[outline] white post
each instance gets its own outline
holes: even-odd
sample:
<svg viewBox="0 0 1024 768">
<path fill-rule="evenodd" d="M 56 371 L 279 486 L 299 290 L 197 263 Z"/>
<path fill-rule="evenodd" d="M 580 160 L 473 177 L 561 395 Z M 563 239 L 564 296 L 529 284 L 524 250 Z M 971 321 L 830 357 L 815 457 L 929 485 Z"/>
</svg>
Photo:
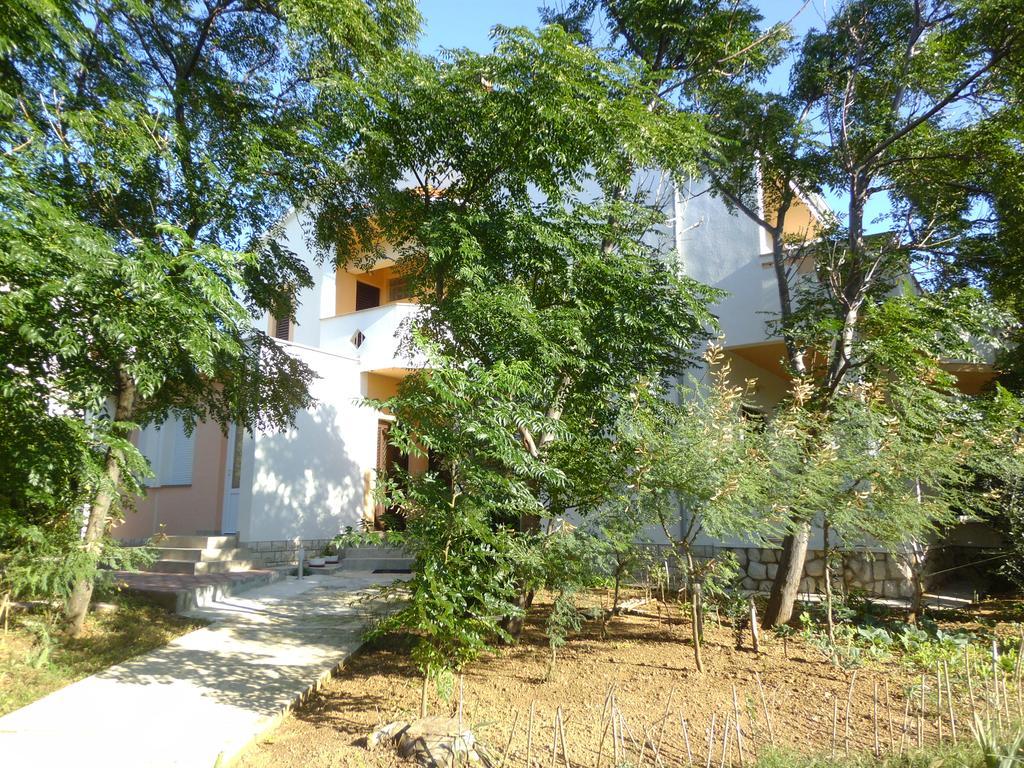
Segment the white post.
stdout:
<svg viewBox="0 0 1024 768">
<path fill-rule="evenodd" d="M 304 575 L 304 571 L 305 551 L 304 547 L 300 544 L 298 551 L 298 579 L 303 581 Z"/>
</svg>

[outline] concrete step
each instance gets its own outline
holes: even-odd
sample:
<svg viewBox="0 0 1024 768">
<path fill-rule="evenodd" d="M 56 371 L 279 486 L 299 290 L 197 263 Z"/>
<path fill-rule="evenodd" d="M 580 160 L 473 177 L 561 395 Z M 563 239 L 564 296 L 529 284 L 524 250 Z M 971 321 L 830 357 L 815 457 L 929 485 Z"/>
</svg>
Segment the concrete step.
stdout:
<svg viewBox="0 0 1024 768">
<path fill-rule="evenodd" d="M 164 547 L 157 547 L 158 560 L 175 560 L 199 562 L 210 562 L 230 560 L 248 559 L 250 553 L 247 549 L 238 548 L 216 549 L 178 548 Z"/>
<path fill-rule="evenodd" d="M 176 574 L 190 574 L 194 575 L 247 571 L 252 568 L 252 562 L 247 560 L 196 561 L 192 560 L 167 560 L 155 561 L 148 569 L 150 572 Z"/>
<path fill-rule="evenodd" d="M 203 535 L 166 535 L 156 541 L 155 546 L 163 548 L 206 549 L 218 549 L 238 547 L 238 535 L 207 536 Z"/>
</svg>

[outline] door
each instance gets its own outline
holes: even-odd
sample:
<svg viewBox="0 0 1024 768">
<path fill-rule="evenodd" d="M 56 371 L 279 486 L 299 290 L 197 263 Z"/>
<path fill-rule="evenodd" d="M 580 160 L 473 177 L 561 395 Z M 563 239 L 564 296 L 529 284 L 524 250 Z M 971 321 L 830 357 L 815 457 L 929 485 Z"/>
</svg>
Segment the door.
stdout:
<svg viewBox="0 0 1024 768">
<path fill-rule="evenodd" d="M 233 425 L 229 428 L 228 443 L 228 453 L 226 465 L 225 490 L 222 514 L 222 534 L 238 534 L 238 520 L 244 436 L 244 431 Z"/>
<path fill-rule="evenodd" d="M 377 469 L 378 477 L 387 474 L 394 476 L 393 471 L 397 469 L 408 471 L 408 456 L 400 451 L 389 443 L 390 422 L 381 419 L 378 423 L 377 436 Z M 374 529 L 379 531 L 388 529 L 397 530 L 404 530 L 404 522 L 400 509 L 396 506 L 386 507 L 378 502 L 374 510 Z"/>
</svg>

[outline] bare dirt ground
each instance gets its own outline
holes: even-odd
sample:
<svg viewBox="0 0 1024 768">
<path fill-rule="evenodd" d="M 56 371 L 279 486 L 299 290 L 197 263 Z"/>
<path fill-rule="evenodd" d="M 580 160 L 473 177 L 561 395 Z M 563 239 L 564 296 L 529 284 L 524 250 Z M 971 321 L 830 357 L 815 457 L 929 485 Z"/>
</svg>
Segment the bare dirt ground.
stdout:
<svg viewBox="0 0 1024 768">
<path fill-rule="evenodd" d="M 463 716 L 478 738 L 499 755 L 511 744 L 504 766 L 526 766 L 529 711 L 534 708 L 530 763 L 535 766 L 551 766 L 555 710 L 561 706 L 569 759 L 573 765 L 595 766 L 607 693 L 612 685 L 624 723 L 625 760 L 635 765 L 646 732 L 648 762 L 657 748 L 664 764 L 688 764 L 681 722 L 685 718 L 695 764 L 705 765 L 710 720 L 716 718 L 714 765 L 720 764 L 724 719 L 730 717 L 729 763 L 737 763 L 733 692 L 735 686 L 746 760 L 766 750 L 771 740 L 755 672 L 762 682 L 776 745 L 804 752 L 830 752 L 836 711 L 837 754 L 845 753 L 847 733 L 845 712 L 852 674 L 830 664 L 820 651 L 796 638 L 789 639 L 787 656 L 782 639 L 762 631 L 760 655 L 753 654 L 747 635 L 744 650 L 736 650 L 732 628 L 707 621 L 703 674 L 696 673 L 688 623 L 675 603 L 666 608 L 650 602 L 647 616 L 622 615 L 611 620 L 603 638 L 599 621 L 590 622 L 560 650 L 553 679 L 546 679 L 550 653 L 543 631 L 544 599 L 540 597 L 529 618 L 521 643 L 481 659 L 466 670 L 463 680 Z M 349 660 L 342 672 L 263 740 L 251 746 L 236 764 L 249 768 L 286 768 L 303 765 L 389 767 L 397 762 L 392 753 L 367 751 L 363 740 L 376 726 L 417 716 L 422 682 L 409 657 L 412 637 L 392 637 L 369 643 Z M 861 667 L 853 680 L 849 724 L 849 750 L 874 750 L 876 711 L 880 749 L 888 750 L 892 717 L 892 748 L 898 750 L 909 686 L 918 679 L 892 661 Z M 455 714 L 458 698 L 458 684 L 450 703 L 433 697 L 430 714 Z M 606 756 L 613 745 L 610 730 L 601 749 Z M 912 715 L 908 723 L 911 743 L 917 737 Z M 923 724 L 926 742 L 937 725 Z M 567 764 L 560 753 L 556 764 Z"/>
</svg>

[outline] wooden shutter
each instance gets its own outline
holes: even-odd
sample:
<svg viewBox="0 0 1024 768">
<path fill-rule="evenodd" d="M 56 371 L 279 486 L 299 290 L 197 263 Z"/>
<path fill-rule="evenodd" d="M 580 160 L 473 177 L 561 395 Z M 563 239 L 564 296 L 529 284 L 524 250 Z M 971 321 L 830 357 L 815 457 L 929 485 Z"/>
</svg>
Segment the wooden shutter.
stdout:
<svg viewBox="0 0 1024 768">
<path fill-rule="evenodd" d="M 290 340 L 291 319 L 285 316 L 284 318 L 276 319 L 274 325 L 274 337 L 284 340 Z"/>
<path fill-rule="evenodd" d="M 356 281 L 356 311 L 380 306 L 380 288 L 366 283 Z"/>
</svg>

